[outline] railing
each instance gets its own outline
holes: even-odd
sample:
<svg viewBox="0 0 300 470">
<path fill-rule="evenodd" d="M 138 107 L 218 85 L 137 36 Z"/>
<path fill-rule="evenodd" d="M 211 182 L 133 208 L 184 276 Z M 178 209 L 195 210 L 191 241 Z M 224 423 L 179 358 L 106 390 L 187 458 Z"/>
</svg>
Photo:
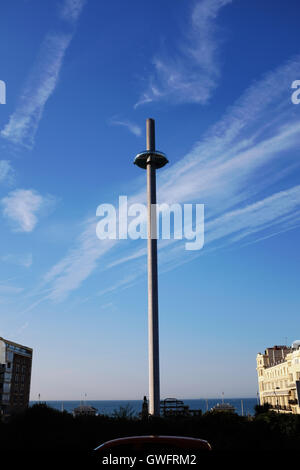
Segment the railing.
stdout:
<svg viewBox="0 0 300 470">
<path fill-rule="evenodd" d="M 189 413 L 189 406 L 185 405 L 183 401 L 171 398 L 168 398 L 160 402 L 160 409 L 162 413 L 164 416 L 179 415 L 188 415 Z"/>
<path fill-rule="evenodd" d="M 292 411 L 292 407 L 288 405 L 271 405 L 270 403 L 270 409 L 272 410 L 276 410 L 281 411 L 279 410 L 286 411 Z"/>
</svg>

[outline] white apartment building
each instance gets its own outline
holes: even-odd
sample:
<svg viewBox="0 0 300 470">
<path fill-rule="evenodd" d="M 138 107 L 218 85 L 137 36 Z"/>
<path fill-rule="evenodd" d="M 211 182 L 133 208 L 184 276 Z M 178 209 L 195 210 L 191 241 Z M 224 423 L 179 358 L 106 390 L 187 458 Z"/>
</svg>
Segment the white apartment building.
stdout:
<svg viewBox="0 0 300 470">
<path fill-rule="evenodd" d="M 259 353 L 256 358 L 257 362 L 258 383 L 259 387 L 260 403 L 262 405 L 266 403 L 270 404 L 272 409 L 279 412 L 288 413 L 300 414 L 300 407 L 299 403 L 300 399 L 300 341 L 295 341 L 291 347 L 283 346 L 276 346 L 266 349 L 264 354 Z"/>
</svg>

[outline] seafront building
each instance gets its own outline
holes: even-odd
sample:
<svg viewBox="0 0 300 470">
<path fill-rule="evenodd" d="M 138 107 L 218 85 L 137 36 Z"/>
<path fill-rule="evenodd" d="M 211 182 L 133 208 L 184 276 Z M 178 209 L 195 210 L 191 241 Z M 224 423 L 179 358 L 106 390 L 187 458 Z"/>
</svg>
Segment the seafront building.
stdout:
<svg viewBox="0 0 300 470">
<path fill-rule="evenodd" d="M 97 409 L 91 406 L 83 404 L 80 404 L 78 407 L 73 410 L 73 415 L 74 417 L 81 416 L 95 416 L 97 413 Z"/>
<path fill-rule="evenodd" d="M 31 348 L 18 344 L 0 337 L 0 416 L 8 416 L 14 411 L 20 411 L 26 408 L 29 403 L 30 386 L 31 378 L 32 356 L 33 352 Z"/>
<path fill-rule="evenodd" d="M 260 404 L 269 404 L 273 410 L 283 413 L 287 413 L 300 414 L 300 406 L 299 402 L 300 398 L 300 341 L 295 341 L 291 347 L 283 346 L 276 346 L 266 349 L 264 354 L 257 354 L 257 369 L 259 390 Z"/>
</svg>

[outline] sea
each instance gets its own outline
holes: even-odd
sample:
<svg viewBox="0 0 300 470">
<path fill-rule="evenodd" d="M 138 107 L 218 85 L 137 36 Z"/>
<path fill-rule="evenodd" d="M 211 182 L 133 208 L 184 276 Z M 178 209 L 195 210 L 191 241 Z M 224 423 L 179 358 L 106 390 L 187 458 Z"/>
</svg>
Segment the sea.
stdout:
<svg viewBox="0 0 300 470">
<path fill-rule="evenodd" d="M 129 406 L 130 410 L 137 416 L 142 410 L 142 400 L 85 400 L 84 404 L 94 407 L 98 410 L 98 414 L 102 414 L 110 416 L 121 408 Z M 254 415 L 254 408 L 258 403 L 257 398 L 232 398 L 228 399 L 224 398 L 224 403 L 228 403 L 234 406 L 237 414 L 246 416 L 249 415 Z M 222 398 L 214 399 L 181 399 L 185 405 L 188 405 L 191 410 L 200 410 L 204 413 L 209 410 L 217 404 L 222 402 Z M 79 401 L 45 401 L 41 400 L 41 402 L 45 403 L 49 406 L 54 408 L 60 411 L 64 410 L 70 413 L 83 402 Z M 30 405 L 37 403 L 37 401 L 30 401 Z"/>
</svg>

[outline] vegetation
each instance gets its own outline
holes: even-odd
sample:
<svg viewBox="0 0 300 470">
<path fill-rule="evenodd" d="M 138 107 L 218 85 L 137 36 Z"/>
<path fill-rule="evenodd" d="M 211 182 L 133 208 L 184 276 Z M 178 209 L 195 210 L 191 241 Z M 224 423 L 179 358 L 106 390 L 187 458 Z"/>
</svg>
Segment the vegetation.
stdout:
<svg viewBox="0 0 300 470">
<path fill-rule="evenodd" d="M 135 416 L 135 412 L 132 407 L 128 404 L 124 406 L 120 406 L 119 409 L 114 410 L 113 415 L 114 418 L 119 419 L 125 419 L 123 420 L 133 419 Z"/>
<path fill-rule="evenodd" d="M 269 411 L 271 407 L 270 408 L 270 404 L 266 403 L 263 405 L 257 405 L 254 407 L 255 411 L 255 414 L 256 418 L 259 414 L 263 414 Z"/>
<path fill-rule="evenodd" d="M 59 411 L 49 407 L 45 404 L 36 404 L 27 409 L 24 413 L 14 415 L 7 423 L 0 423 L 0 448 L 1 452 L 14 451 L 9 454 L 22 456 L 32 454 L 37 455 L 38 451 L 50 457 L 59 452 L 72 459 L 79 451 L 85 456 L 90 455 L 93 448 L 108 440 L 125 436 L 154 434 L 191 436 L 205 439 L 209 441 L 213 449 L 212 454 L 222 451 L 249 451 L 253 454 L 257 451 L 266 451 L 298 450 L 300 446 L 300 415 L 282 414 L 257 408 L 255 417 L 248 418 L 229 413 L 206 413 L 201 416 L 191 417 L 174 417 L 150 419 L 145 421 L 135 417 L 130 409 L 125 408 L 115 412 L 113 416 L 86 416 L 74 417 L 69 413 Z"/>
</svg>

